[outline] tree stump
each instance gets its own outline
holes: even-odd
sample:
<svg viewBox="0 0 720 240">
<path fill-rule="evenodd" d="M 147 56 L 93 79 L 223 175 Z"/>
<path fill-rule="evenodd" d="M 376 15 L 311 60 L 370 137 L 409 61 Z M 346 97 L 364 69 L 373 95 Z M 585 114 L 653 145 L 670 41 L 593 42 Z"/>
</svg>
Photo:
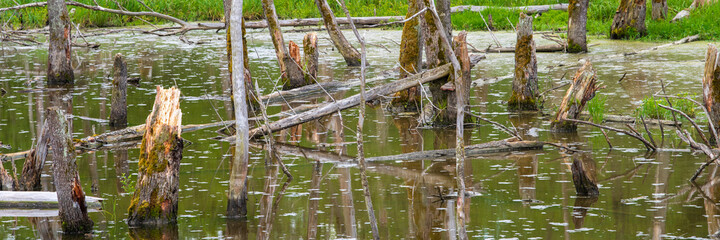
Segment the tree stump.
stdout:
<svg viewBox="0 0 720 240">
<path fill-rule="evenodd" d="M 399 60 L 401 66 L 400 73 L 400 79 L 405 78 L 410 74 L 419 73 L 422 69 L 422 43 L 423 35 L 421 29 L 421 20 L 417 18 L 405 22 L 403 29 Z M 396 93 L 392 101 L 392 109 L 398 111 L 416 111 L 420 109 L 421 95 L 420 88 L 412 87 L 410 89 Z M 411 17 L 424 8 L 424 3 L 420 0 L 409 0 L 409 7 L 406 19 Z"/>
<path fill-rule="evenodd" d="M 53 150 L 51 155 L 53 160 L 53 180 L 57 194 L 59 209 L 59 216 L 62 222 L 62 228 L 64 233 L 70 234 L 87 233 L 92 231 L 93 221 L 88 217 L 85 196 L 81 186 L 75 156 L 75 149 L 68 123 L 62 111 L 58 108 L 53 107 L 46 112 L 47 126 L 49 133 L 49 147 Z"/>
<path fill-rule="evenodd" d="M 14 191 L 17 185 L 17 184 L 14 178 L 8 174 L 8 173 L 2 164 L 0 162 L 0 191 Z"/>
<path fill-rule="evenodd" d="M 287 90 L 303 86 L 305 85 L 305 79 L 299 64 L 296 64 L 290 55 L 287 48 L 285 47 L 282 32 L 278 20 L 273 0 L 262 0 L 262 3 L 266 20 L 270 31 L 271 38 L 275 48 L 280 70 L 282 75 L 283 89 Z"/>
<path fill-rule="evenodd" d="M 326 0 L 314 0 L 317 6 L 322 15 L 323 22 L 334 45 L 343 57 L 345 61 L 348 66 L 360 66 L 361 62 L 361 56 L 359 52 L 351 45 L 340 30 L 332 10 L 328 4 Z"/>
<path fill-rule="evenodd" d="M 246 215 L 247 211 L 246 205 L 247 195 L 247 173 L 249 154 L 249 142 L 247 137 L 249 129 L 248 120 L 248 106 L 245 94 L 247 93 L 244 82 L 245 75 L 241 74 L 246 71 L 246 65 L 233 65 L 233 105 L 236 110 L 234 114 L 236 131 L 235 148 L 233 156 L 228 198 L 227 213 L 229 217 L 242 217 Z M 237 50 L 246 48 L 245 42 L 240 41 L 231 42 L 234 50 L 231 54 L 233 61 L 238 62 L 245 61 L 246 57 L 245 53 Z M 242 7 L 232 8 L 231 26 L 236 26 L 242 23 L 243 10 Z M 229 33 L 236 39 L 245 34 L 236 28 Z M 235 0 L 233 4 L 238 4 L 243 1 Z"/>
<path fill-rule="evenodd" d="M 18 189 L 22 191 L 37 191 L 41 190 L 41 176 L 42 172 L 48 152 L 48 146 L 50 139 L 50 129 L 48 125 L 48 119 L 44 120 L 36 145 L 26 157 L 21 176 L 19 180 Z M 50 115 L 49 110 L 46 110 L 45 115 Z"/>
<path fill-rule="evenodd" d="M 586 28 L 587 22 L 587 11 L 589 4 L 589 0 L 570 0 L 568 8 L 569 16 L 568 26 L 568 30 L 567 34 L 568 38 L 567 51 L 570 53 L 574 53 L 587 52 Z"/>
<path fill-rule="evenodd" d="M 717 47 L 711 43 L 708 48 L 706 56 L 705 67 L 702 85 L 703 87 L 703 99 L 705 106 L 716 129 L 716 131 L 720 129 L 720 56 Z"/>
<path fill-rule="evenodd" d="M 652 5 L 651 15 L 653 20 L 663 20 L 667 18 L 667 14 L 668 10 L 667 0 L 652 0 Z"/>
<path fill-rule="evenodd" d="M 524 111 L 528 110 L 532 111 L 537 110 L 538 85 L 537 74 L 537 64 L 535 43 L 533 39 L 533 18 L 522 13 L 520 13 L 519 22 L 517 26 L 517 39 L 515 55 L 515 69 L 512 90 L 512 94 L 508 102 L 508 109 L 512 111 Z"/>
<path fill-rule="evenodd" d="M 595 197 L 599 195 L 599 190 L 597 185 L 596 168 L 595 163 L 593 159 L 586 155 L 581 154 L 577 154 L 573 156 L 573 162 L 571 166 L 571 169 L 573 177 L 573 182 L 575 186 L 577 195 L 585 197 Z"/>
<path fill-rule="evenodd" d="M 112 84 L 112 97 L 110 121 L 109 123 L 111 127 L 120 128 L 127 126 L 127 65 L 122 55 L 119 53 L 115 55 L 113 68 L 114 76 Z"/>
<path fill-rule="evenodd" d="M 470 75 L 471 70 L 470 67 L 470 60 L 466 42 L 467 32 L 463 31 L 453 38 L 453 46 L 456 57 L 461 66 L 460 73 L 460 79 L 453 79 L 455 94 L 448 95 L 448 101 L 447 99 L 448 106 L 445 111 L 443 111 L 444 118 L 451 120 L 456 121 L 462 116 L 463 120 L 468 116 L 463 111 L 462 115 L 458 115 L 458 108 L 464 108 L 468 105 L 469 101 L 471 80 Z"/>
<path fill-rule="evenodd" d="M 319 53 L 317 50 L 317 43 L 318 39 L 317 34 L 318 33 L 313 32 L 306 34 L 303 40 L 304 61 L 303 65 L 305 69 L 305 79 L 306 85 L 313 84 L 316 82 L 318 70 Z"/>
<path fill-rule="evenodd" d="M 137 184 L 129 209 L 128 225 L 132 226 L 145 225 L 157 225 L 175 222 L 177 217 L 179 180 L 178 176 L 183 147 L 181 136 L 181 120 L 182 114 L 179 107 L 179 101 L 180 91 L 174 87 L 166 90 L 158 85 L 156 97 L 152 111 L 146 120 L 145 131 L 141 145 Z"/>
<path fill-rule="evenodd" d="M 618 8 L 615 14 L 611 29 L 610 39 L 634 38 L 644 36 L 646 33 L 645 16 L 646 18 L 646 4 L 645 0 L 621 0 Z"/>
<path fill-rule="evenodd" d="M 71 63 L 71 31 L 70 20 L 64 0 L 49 0 L 47 5 L 49 28 L 50 30 L 48 39 L 49 45 L 48 56 L 47 85 L 65 85 L 74 83 L 74 74 Z"/>
<path fill-rule="evenodd" d="M 596 73 L 589 61 L 587 61 L 576 73 L 573 79 L 571 86 L 567 91 L 565 96 L 559 107 L 555 118 L 551 124 L 551 131 L 558 132 L 575 132 L 577 128 L 576 122 L 564 121 L 564 119 L 578 119 L 579 115 L 583 110 L 588 101 L 589 101 L 595 96 L 595 92 L 600 88 L 597 79 Z"/>
</svg>

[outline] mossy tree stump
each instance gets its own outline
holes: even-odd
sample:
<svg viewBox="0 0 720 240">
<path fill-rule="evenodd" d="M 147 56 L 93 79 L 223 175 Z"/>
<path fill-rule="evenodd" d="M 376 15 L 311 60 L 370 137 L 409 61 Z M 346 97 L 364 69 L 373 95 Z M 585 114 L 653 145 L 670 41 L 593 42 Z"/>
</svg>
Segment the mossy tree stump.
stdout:
<svg viewBox="0 0 720 240">
<path fill-rule="evenodd" d="M 314 0 L 322 16 L 324 24 L 327 30 L 331 40 L 336 48 L 340 53 L 343 57 L 345 61 L 348 66 L 360 66 L 361 62 L 361 55 L 348 41 L 338 26 L 336 19 L 332 10 L 328 4 L 326 0 Z"/>
<path fill-rule="evenodd" d="M 112 84 L 112 99 L 110 121 L 110 127 L 121 128 L 127 126 L 127 65 L 122 55 L 119 53 L 115 56 L 114 61 L 113 70 L 114 76 Z"/>
<path fill-rule="evenodd" d="M 420 72 L 422 67 L 422 44 L 423 36 L 420 16 L 404 23 L 400 48 L 399 62 L 401 66 L 400 75 L 401 79 L 413 74 Z M 420 88 L 416 87 L 415 87 L 396 93 L 392 101 L 392 110 L 401 111 L 417 111 L 420 107 L 421 95 Z M 411 17 L 424 8 L 423 0 L 409 0 L 408 12 L 406 15 L 406 19 Z"/>
<path fill-rule="evenodd" d="M 646 27 L 645 23 L 646 13 L 646 0 L 621 0 L 618 8 L 615 14 L 611 28 L 610 39 L 636 38 L 646 35 Z"/>
<path fill-rule="evenodd" d="M 555 132 L 575 132 L 577 128 L 576 122 L 564 121 L 564 119 L 578 119 L 579 115 L 583 110 L 588 101 L 589 101 L 595 96 L 595 92 L 600 88 L 597 79 L 596 73 L 589 61 L 587 61 L 576 73 L 573 79 L 571 86 L 567 91 L 565 96 L 559 106 L 556 116 L 551 124 L 551 130 Z"/>
<path fill-rule="evenodd" d="M 129 210 L 128 224 L 132 226 L 145 225 L 158 225 L 176 222 L 178 204 L 179 172 L 180 162 L 182 158 L 183 143 L 181 137 L 181 122 L 182 114 L 179 107 L 179 101 L 180 91 L 174 87 L 166 90 L 158 85 L 157 93 L 152 112 L 147 118 L 140 153 L 138 176 L 135 192 L 131 200 Z"/>
<path fill-rule="evenodd" d="M 303 66 L 305 70 L 305 80 L 306 84 L 314 84 L 317 78 L 318 69 L 319 65 L 318 63 L 319 59 L 319 53 L 317 49 L 317 44 L 318 40 L 317 33 L 313 32 L 306 34 L 303 40 L 303 45 L 304 57 Z"/>
<path fill-rule="evenodd" d="M 570 0 L 568 8 L 569 16 L 567 37 L 568 35 L 567 52 L 573 53 L 586 52 L 587 50 L 586 28 L 587 22 L 587 12 L 589 4 L 589 0 Z"/>
<path fill-rule="evenodd" d="M 275 48 L 277 57 L 281 72 L 281 77 L 283 84 L 283 89 L 287 90 L 303 86 L 305 85 L 305 80 L 304 75 L 300 67 L 300 65 L 295 62 L 290 55 L 287 48 L 284 44 L 284 41 L 273 0 L 262 0 L 262 4 L 265 16 L 273 43 Z"/>
<path fill-rule="evenodd" d="M 536 48 L 533 36 L 533 18 L 522 13 L 520 13 L 519 22 L 517 26 L 517 38 L 515 56 L 515 66 L 514 77 L 512 87 L 512 93 L 508 103 L 508 109 L 512 111 L 532 111 L 537 110 L 538 87 L 537 70 Z"/>
<path fill-rule="evenodd" d="M 447 39 L 452 39 L 450 30 L 451 26 L 443 25 L 450 20 L 449 8 L 445 9 L 446 1 L 442 1 L 435 1 L 436 10 L 440 17 L 440 21 L 444 29 L 439 29 L 432 11 L 426 11 L 424 17 L 425 22 L 423 35 L 424 35 L 427 68 L 432 69 L 441 66 L 450 62 L 449 58 L 452 54 L 447 52 L 441 45 L 443 42 L 441 34 L 446 34 Z M 448 76 L 429 82 L 429 88 L 432 99 L 433 105 L 440 109 L 434 109 L 433 119 L 432 124 L 436 126 L 447 126 L 455 124 L 456 116 L 447 112 L 447 109 L 451 106 L 447 99 L 454 97 L 454 84 Z M 427 0 L 423 0 L 424 6 L 430 6 L 434 1 Z M 443 12 L 448 10 L 448 14 Z"/>
<path fill-rule="evenodd" d="M 667 18 L 667 14 L 668 10 L 667 0 L 652 0 L 652 5 L 651 15 L 653 20 L 663 20 Z"/>
<path fill-rule="evenodd" d="M 48 0 L 47 5 L 49 28 L 49 34 L 48 41 L 49 45 L 48 56 L 48 60 L 47 81 L 48 85 L 65 85 L 74 83 L 74 74 L 71 62 L 71 31 L 70 20 L 65 2 L 64 0 Z"/>
<path fill-rule="evenodd" d="M 717 47 L 711 43 L 708 48 L 706 56 L 705 67 L 702 85 L 703 87 L 703 101 L 716 130 L 720 130 L 720 56 Z"/>
<path fill-rule="evenodd" d="M 82 189 L 76 163 L 75 154 L 75 149 L 69 125 L 62 110 L 54 107 L 48 110 L 46 114 L 47 122 L 47 126 L 49 133 L 49 146 L 52 150 L 51 154 L 53 161 L 53 181 L 57 194 L 59 210 L 59 216 L 62 222 L 62 229 L 65 234 L 78 234 L 91 232 L 94 224 L 87 214 L 87 208 L 85 204 L 85 195 Z"/>
<path fill-rule="evenodd" d="M 589 197 L 597 197 L 599 194 L 599 190 L 597 184 L 596 169 L 596 165 L 593 159 L 586 155 L 582 154 L 577 154 L 573 156 L 573 162 L 571 166 L 571 170 L 573 177 L 573 182 L 578 196 Z"/>
</svg>

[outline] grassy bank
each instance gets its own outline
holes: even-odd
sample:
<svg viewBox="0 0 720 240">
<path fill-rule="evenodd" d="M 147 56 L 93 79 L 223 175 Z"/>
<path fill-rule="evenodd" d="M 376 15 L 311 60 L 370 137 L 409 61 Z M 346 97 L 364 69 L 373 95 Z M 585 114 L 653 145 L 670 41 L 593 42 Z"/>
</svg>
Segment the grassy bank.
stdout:
<svg viewBox="0 0 720 240">
<path fill-rule="evenodd" d="M 717 24 L 717 17 L 720 13 L 720 3 L 694 11 L 689 18 L 677 23 L 666 21 L 654 21 L 650 19 L 650 5 L 648 0 L 648 17 L 647 21 L 648 35 L 641 39 L 646 40 L 672 40 L 695 34 L 701 34 L 703 38 L 713 40 L 720 39 L 720 24 Z M 223 16 L 222 0 L 163 0 L 161 1 L 145 1 L 149 7 L 156 11 L 177 17 L 189 21 L 220 21 Z M 356 16 L 382 16 L 405 15 L 407 8 L 407 0 L 348 0 L 349 11 Z M 135 18 L 77 8 L 72 17 L 73 21 L 85 27 L 100 27 L 140 25 L 145 23 Z M 618 3 L 618 0 L 591 0 L 589 9 L 588 32 L 594 35 L 607 35 Z M 279 18 L 301 18 L 320 17 L 314 2 L 310 0 L 274 0 Z M 46 8 L 32 8 L 0 14 L 2 22 L 10 20 L 14 27 L 34 28 L 45 25 L 46 20 Z M 535 21 L 535 29 L 539 31 L 550 30 L 566 30 L 568 14 L 562 11 L 551 11 L 539 15 Z M 502 7 L 559 3 L 558 0 L 455 0 L 452 5 L 481 5 Z M 499 30 L 510 30 L 517 22 L 519 12 L 496 8 L 485 10 L 482 14 L 486 17 L 492 15 L 492 25 Z M 453 24 L 455 29 L 472 30 L 485 30 L 486 28 L 480 14 L 471 11 L 453 14 Z M 246 0 L 244 2 L 245 18 L 255 20 L 262 18 L 262 6 L 260 0 Z M 668 0 L 669 11 L 668 18 L 672 18 L 677 12 L 689 6 L 692 0 Z M 123 7 L 131 11 L 148 11 L 135 0 L 119 0 Z M 100 5 L 110 8 L 118 8 L 112 0 L 97 0 Z M 335 1 L 328 2 L 339 17 L 344 15 Z M 12 1 L 2 1 L 0 7 L 14 6 Z M 17 0 L 20 4 L 38 1 L 39 0 Z M 159 23 L 157 19 L 144 17 L 148 22 Z M 76 0 L 83 3 L 92 4 L 93 0 Z"/>
</svg>

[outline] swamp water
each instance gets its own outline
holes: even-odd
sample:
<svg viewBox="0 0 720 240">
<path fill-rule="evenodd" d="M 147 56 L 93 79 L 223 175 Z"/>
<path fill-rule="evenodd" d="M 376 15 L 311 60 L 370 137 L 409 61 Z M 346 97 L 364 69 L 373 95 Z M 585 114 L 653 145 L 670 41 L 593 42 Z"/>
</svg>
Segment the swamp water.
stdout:
<svg viewBox="0 0 720 240">
<path fill-rule="evenodd" d="M 471 89 L 472 111 L 501 123 L 516 126 L 525 138 L 564 144 L 587 151 L 581 158 L 595 166 L 601 194 L 597 199 L 576 198 L 569 167 L 574 158 L 546 145 L 545 150 L 507 153 L 467 159 L 466 186 L 480 194 L 469 199 L 467 230 L 471 238 L 579 239 L 706 238 L 720 229 L 717 202 L 720 198 L 718 169 L 713 164 L 700 178 L 700 189 L 687 182 L 706 156 L 690 152 L 668 126 L 663 139 L 665 151 L 649 154 L 637 140 L 614 133 L 608 133 L 615 148 L 610 149 L 599 129 L 579 125 L 578 134 L 556 134 L 548 132 L 550 114 L 519 115 L 506 113 L 506 101 L 510 95 L 514 55 L 490 54 L 473 69 L 473 79 L 503 77 Z M 83 188 L 89 196 L 105 197 L 103 210 L 89 214 L 95 222 L 93 238 L 114 238 L 157 239 L 161 233 L 170 238 L 220 239 L 233 238 L 307 239 L 372 238 L 357 167 L 351 163 L 319 163 L 315 160 L 343 159 L 339 155 L 355 156 L 356 108 L 302 126 L 301 137 L 287 137 L 280 153 L 295 179 L 289 183 L 276 166 L 266 167 L 265 151 L 252 148 L 249 178 L 249 212 L 247 221 L 225 218 L 231 151 L 230 144 L 216 140 L 215 128 L 181 134 L 193 144 L 185 147 L 180 173 L 179 214 L 177 226 L 160 229 L 129 229 L 125 221 L 137 170 L 139 149 L 97 151 L 77 156 Z M 22 47 L 3 45 L 0 51 L 0 86 L 9 92 L 0 99 L 0 140 L 12 149 L 0 149 L 3 154 L 30 149 L 38 132 L 44 108 L 59 100 L 73 115 L 74 138 L 107 132 L 108 124 L 94 120 L 109 118 L 113 55 L 120 53 L 126 57 L 130 77 L 141 77 L 140 86 L 128 86 L 129 126 L 143 124 L 152 107 L 156 85 L 180 87 L 183 124 L 198 124 L 230 119 L 223 79 L 227 78 L 224 33 L 205 32 L 188 33 L 187 39 L 205 44 L 187 44 L 174 37 L 158 37 L 126 33 L 87 38 L 102 45 L 98 50 L 74 48 L 77 84 L 69 91 L 43 89 L 48 47 Z M 591 55 L 601 83 L 606 87 L 597 94 L 607 98 L 606 113 L 633 115 L 644 97 L 659 92 L 662 78 L 672 94 L 687 92 L 700 97 L 706 42 L 679 45 L 640 55 L 608 59 L 608 56 L 653 47 L 655 43 L 618 42 L 593 39 L 590 54 L 538 53 L 538 66 L 541 92 L 566 82 L 573 76 L 578 60 Z M 440 200 L 439 195 L 449 194 L 455 185 L 454 161 L 440 159 L 411 162 L 369 162 L 369 184 L 382 239 L 454 239 L 454 200 Z M 396 115 L 378 107 L 368 109 L 364 132 L 367 157 L 454 147 L 454 129 L 419 129 L 414 116 Z M 379 78 L 371 86 L 396 79 L 397 73 L 383 72 L 397 66 L 400 31 L 362 30 L 368 41 L 368 79 Z M 264 95 L 272 92 L 279 73 L 268 32 L 248 32 L 250 68 Z M 59 221 L 54 217 L 21 217 L 0 209 L 0 239 L 59 238 Z M 359 79 L 359 68 L 347 68 L 325 33 L 320 33 L 320 60 L 319 81 L 346 81 Z M 510 136 L 485 123 L 466 129 L 467 145 L 502 139 Z M 467 42 L 481 49 L 494 43 L 486 32 L 471 32 Z M 544 113 L 552 114 L 565 92 L 565 88 L 548 93 Z M 54 191 L 48 163 L 42 179 L 44 191 Z M 515 45 L 514 33 L 497 33 L 503 45 Z M 332 94 L 335 100 L 358 93 L 357 86 L 345 92 Z M 301 42 L 302 33 L 286 33 L 285 39 Z M 659 127 L 650 127 L 658 143 L 661 139 Z M 281 105 L 270 106 L 269 115 L 281 112 Z M 23 161 L 14 163 L 20 170 Z M 610 124 L 623 129 L 622 124 Z"/>
</svg>

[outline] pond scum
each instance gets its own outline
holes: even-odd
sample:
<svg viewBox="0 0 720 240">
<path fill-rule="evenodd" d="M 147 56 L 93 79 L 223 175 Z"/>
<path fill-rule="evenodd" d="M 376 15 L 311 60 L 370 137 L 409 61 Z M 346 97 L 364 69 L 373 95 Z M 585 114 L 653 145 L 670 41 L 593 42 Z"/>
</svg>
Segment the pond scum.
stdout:
<svg viewBox="0 0 720 240">
<path fill-rule="evenodd" d="M 720 233 L 718 167 L 720 116 L 720 56 L 714 44 L 695 41 L 716 39 L 719 31 L 707 19 L 720 5 L 704 1 L 668 1 L 668 8 L 642 1 L 570 1 L 590 7 L 568 13 L 569 4 L 552 1 L 437 0 L 381 1 L 244 1 L 78 1 L 53 0 L 45 2 L 22 1 L 0 4 L 0 16 L 6 23 L 0 30 L 0 238 L 62 238 L 66 237 L 152 239 L 222 238 L 227 239 L 364 239 L 579 238 L 602 239 L 656 238 L 717 238 Z M 573 26 L 572 35 L 588 46 L 567 43 L 568 19 L 587 19 L 586 27 Z M 663 45 L 629 40 L 680 39 Z M 458 5 L 479 5 L 459 12 Z M 551 42 L 560 48 L 538 48 Z M 123 28 L 93 28 L 89 26 L 118 26 Z M 176 25 L 154 25 L 168 20 Z M 697 27 L 676 30 L 692 23 Z"/>
</svg>

